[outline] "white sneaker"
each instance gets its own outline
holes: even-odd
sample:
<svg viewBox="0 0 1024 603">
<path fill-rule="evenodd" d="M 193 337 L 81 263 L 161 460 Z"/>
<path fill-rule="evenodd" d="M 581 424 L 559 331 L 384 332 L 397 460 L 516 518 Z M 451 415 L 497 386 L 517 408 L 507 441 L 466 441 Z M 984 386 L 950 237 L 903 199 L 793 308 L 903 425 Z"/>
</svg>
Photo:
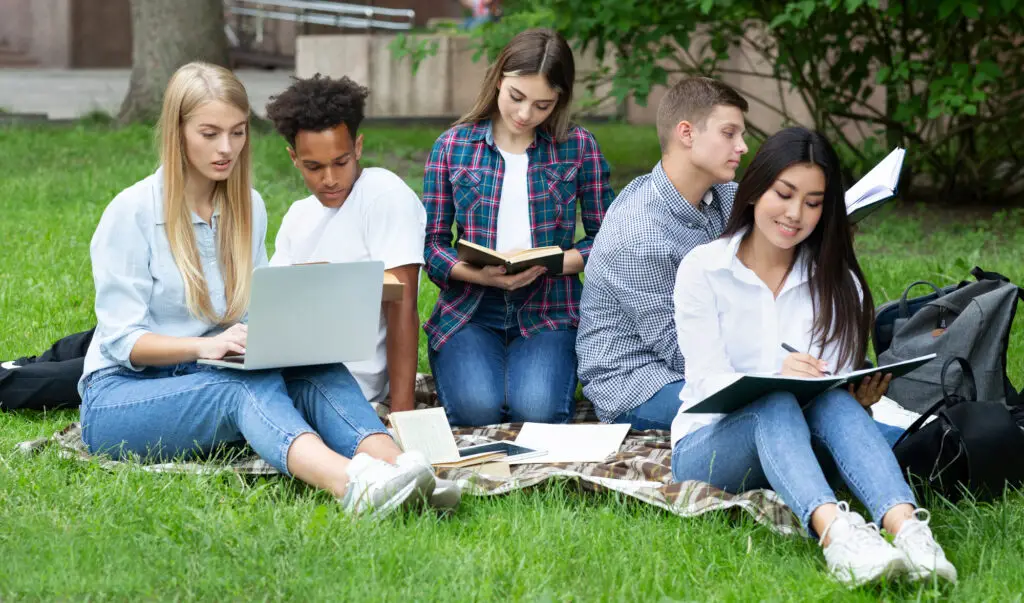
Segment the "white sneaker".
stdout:
<svg viewBox="0 0 1024 603">
<path fill-rule="evenodd" d="M 461 487 L 456 482 L 435 477 L 435 487 L 428 500 L 430 506 L 445 512 L 452 512 L 459 506 L 462 493 Z M 409 451 L 398 456 L 397 463 L 398 467 L 417 465 L 425 467 L 433 473 L 433 469 L 426 457 L 419 451 Z"/>
<path fill-rule="evenodd" d="M 348 486 L 344 494 L 339 500 L 346 512 L 359 515 L 367 514 L 376 519 L 380 518 L 409 503 L 420 497 L 428 496 L 434 487 L 434 476 L 430 471 L 418 466 L 398 467 L 361 452 L 353 458 L 346 470 L 350 479 Z"/>
<path fill-rule="evenodd" d="M 16 361 L 5 361 L 0 364 L 0 368 L 4 369 L 9 370 L 20 368 L 21 367 L 14 362 Z"/>
<path fill-rule="evenodd" d="M 904 555 L 885 540 L 874 523 L 866 523 L 860 515 L 849 510 L 847 502 L 839 502 L 837 516 L 821 535 L 820 543 L 824 542 L 827 535 L 831 535 L 831 542 L 823 550 L 830 575 L 837 580 L 849 586 L 858 586 L 885 577 L 889 579 L 905 571 Z"/>
<path fill-rule="evenodd" d="M 894 546 L 903 553 L 908 570 L 909 577 L 913 580 L 919 580 L 936 575 L 952 583 L 957 583 L 957 572 L 954 566 L 947 559 L 942 548 L 935 540 L 928 524 L 930 519 L 930 513 L 924 509 L 916 509 L 911 518 L 905 520 L 894 540 Z"/>
</svg>

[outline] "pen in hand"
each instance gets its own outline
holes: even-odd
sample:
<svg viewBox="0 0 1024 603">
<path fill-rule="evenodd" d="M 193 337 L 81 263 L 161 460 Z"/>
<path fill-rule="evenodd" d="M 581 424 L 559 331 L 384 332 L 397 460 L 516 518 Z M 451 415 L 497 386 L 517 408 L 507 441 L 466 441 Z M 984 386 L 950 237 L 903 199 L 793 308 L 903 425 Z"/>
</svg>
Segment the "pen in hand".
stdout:
<svg viewBox="0 0 1024 603">
<path fill-rule="evenodd" d="M 799 351 L 791 346 L 784 342 L 780 346 L 786 351 L 792 353 L 800 353 Z M 828 376 L 832 376 L 832 373 L 828 371 L 823 371 L 822 374 Z"/>
</svg>

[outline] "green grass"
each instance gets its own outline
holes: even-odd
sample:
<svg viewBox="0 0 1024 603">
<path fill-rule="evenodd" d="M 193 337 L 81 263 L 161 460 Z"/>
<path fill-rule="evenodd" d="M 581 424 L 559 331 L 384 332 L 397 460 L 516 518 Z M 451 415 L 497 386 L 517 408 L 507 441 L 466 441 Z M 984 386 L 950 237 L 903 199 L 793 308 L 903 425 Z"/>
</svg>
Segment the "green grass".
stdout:
<svg viewBox="0 0 1024 603">
<path fill-rule="evenodd" d="M 901 585 L 870 587 L 849 593 L 824 577 L 820 553 L 813 542 L 777 536 L 741 517 L 718 514 L 687 520 L 615 496 L 582 494 L 570 483 L 492 499 L 469 499 L 452 519 L 415 514 L 372 525 L 343 516 L 328 496 L 283 479 L 153 475 L 131 470 L 110 472 L 46 454 L 28 459 L 11 450 L 18 441 L 47 435 L 78 417 L 75 412 L 0 414 L 0 599 L 175 599 L 492 600 L 911 600 L 945 598 L 960 600 L 1020 600 L 1024 587 L 1024 499 L 1017 493 L 995 504 L 950 506 L 931 500 L 935 532 L 961 573 L 957 588 Z M 0 359 L 42 350 L 56 337 L 93 325 L 88 243 L 104 205 L 121 189 L 150 173 L 156 163 L 150 131 L 141 128 L 109 129 L 93 126 L 0 128 Z M 1024 211 L 985 217 L 912 208 L 889 209 L 869 219 L 856 240 L 877 300 L 896 298 L 908 282 L 923 278 L 945 284 L 964 277 L 974 263 L 1024 282 Z M 255 139 L 255 180 L 271 215 L 269 247 L 288 203 L 306 194 L 277 137 L 262 134 Z M 422 162 L 439 130 L 366 128 L 366 164 L 394 167 L 416 189 L 421 189 Z M 654 129 L 602 124 L 593 128 L 612 166 L 616 190 L 658 161 Z M 1010 344 L 1011 375 L 1019 386 L 1024 380 L 1024 324 L 1019 320 Z M 437 292 L 425 278 L 419 307 L 425 319 Z"/>
</svg>

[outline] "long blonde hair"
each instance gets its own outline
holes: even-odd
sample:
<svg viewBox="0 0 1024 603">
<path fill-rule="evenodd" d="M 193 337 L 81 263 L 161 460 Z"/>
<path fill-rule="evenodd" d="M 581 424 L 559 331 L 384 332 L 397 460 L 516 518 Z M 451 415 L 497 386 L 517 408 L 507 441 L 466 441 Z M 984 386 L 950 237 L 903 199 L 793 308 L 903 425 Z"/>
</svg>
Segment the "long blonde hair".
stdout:
<svg viewBox="0 0 1024 603">
<path fill-rule="evenodd" d="M 542 75 L 558 94 L 554 110 L 540 127 L 558 141 L 565 141 L 571 126 L 571 104 L 575 74 L 574 58 L 571 48 L 561 35 L 550 29 L 536 28 L 520 32 L 504 47 L 495 61 L 488 70 L 477 98 L 471 109 L 458 120 L 455 124 L 474 123 L 493 118 L 498 111 L 498 90 L 503 77 L 511 76 Z"/>
<path fill-rule="evenodd" d="M 240 320 L 248 308 L 253 261 L 252 252 L 252 204 L 250 184 L 251 160 L 249 124 L 246 124 L 246 140 L 228 180 L 214 183 L 213 207 L 220 209 L 217 244 L 219 265 L 222 272 L 225 286 L 226 309 L 223 316 L 216 316 L 200 261 L 190 209 L 186 201 L 185 186 L 188 169 L 183 125 L 206 102 L 223 101 L 250 116 L 250 106 L 245 88 L 232 72 L 222 67 L 195 61 L 179 68 L 169 82 L 164 95 L 162 112 L 159 124 L 161 159 L 163 170 L 163 196 L 166 231 L 172 256 L 183 278 L 187 306 L 190 313 L 213 324 L 227 325 Z"/>
</svg>

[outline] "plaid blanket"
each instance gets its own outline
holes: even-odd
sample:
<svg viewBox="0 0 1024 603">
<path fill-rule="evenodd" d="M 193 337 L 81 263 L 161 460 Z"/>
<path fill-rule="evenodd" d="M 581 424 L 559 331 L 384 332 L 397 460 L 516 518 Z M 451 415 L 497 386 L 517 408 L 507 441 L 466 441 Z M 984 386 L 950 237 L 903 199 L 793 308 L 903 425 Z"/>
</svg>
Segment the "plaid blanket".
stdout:
<svg viewBox="0 0 1024 603">
<path fill-rule="evenodd" d="M 599 463 L 524 464 L 512 466 L 510 477 L 485 475 L 468 468 L 438 469 L 439 477 L 458 481 L 468 496 L 494 496 L 537 485 L 556 478 L 577 480 L 584 491 L 615 491 L 683 517 L 692 517 L 711 511 L 725 510 L 746 512 L 757 521 L 782 534 L 805 534 L 797 519 L 776 494 L 769 490 L 753 490 L 736 495 L 725 492 L 702 482 L 691 481 L 679 483 L 672 481 L 670 435 L 665 431 L 630 431 L 618 453 Z M 194 473 L 214 473 L 226 471 L 249 475 L 272 475 L 278 472 L 247 448 L 237 456 L 197 462 L 144 463 L 136 461 L 121 461 L 89 453 L 82 439 L 80 424 L 75 422 L 50 437 L 24 442 L 17 446 L 20 451 L 30 455 L 50 448 L 56 449 L 60 456 L 98 464 L 110 470 L 127 467 L 153 472 Z M 502 424 L 476 428 L 457 428 L 452 431 L 459 446 L 515 439 L 522 424 Z M 416 395 L 417 409 L 438 405 L 431 376 L 420 374 L 417 379 Z M 578 402 L 574 423 L 596 422 L 597 418 L 589 401 Z M 388 404 L 374 404 L 378 413 L 385 422 L 390 411 Z"/>
</svg>

